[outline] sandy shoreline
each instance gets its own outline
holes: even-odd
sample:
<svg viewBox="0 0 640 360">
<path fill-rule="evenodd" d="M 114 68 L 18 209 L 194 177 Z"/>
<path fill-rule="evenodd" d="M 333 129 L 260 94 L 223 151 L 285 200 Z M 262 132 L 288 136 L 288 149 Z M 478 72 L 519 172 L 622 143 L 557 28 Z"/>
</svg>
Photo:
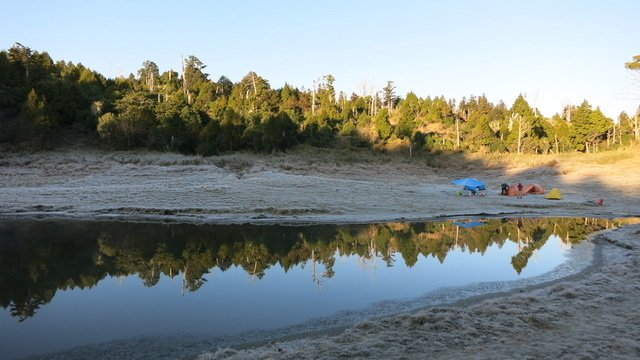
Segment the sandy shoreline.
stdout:
<svg viewBox="0 0 640 360">
<path fill-rule="evenodd" d="M 0 217 L 51 217 L 218 223 L 357 223 L 391 221 L 414 221 L 471 216 L 565 216 L 609 218 L 640 215 L 640 175 L 637 169 L 637 157 L 624 158 L 611 164 L 597 162 L 576 166 L 559 158 L 540 166 L 480 167 L 473 158 L 459 170 L 451 168 L 433 168 L 417 162 L 400 162 L 369 160 L 350 163 L 337 159 L 310 159 L 294 154 L 260 157 L 245 154 L 207 159 L 173 154 L 108 152 L 70 150 L 32 154 L 0 154 Z M 226 349 L 200 355 L 204 359 L 276 358 L 281 359 L 314 358 L 606 358 L 636 358 L 640 356 L 640 276 L 638 272 L 640 228 L 638 224 L 599 233 L 594 240 L 600 257 L 593 267 L 567 278 L 486 299 L 473 298 L 450 306 L 439 306 L 379 320 L 365 321 L 336 335 L 297 338 L 242 350 Z M 102 358 L 145 357 L 145 346 L 142 339 L 138 345 L 133 342 L 85 348 L 81 351 L 61 353 L 52 358 L 98 357 Z M 539 196 L 527 196 L 523 199 L 499 196 L 499 184 L 519 181 L 538 183 L 548 189 L 558 186 L 563 192 L 564 200 L 554 202 Z M 486 181 L 489 189 L 486 197 L 456 196 L 457 188 L 449 182 L 460 176 L 474 176 Z M 605 199 L 605 206 L 595 206 L 594 199 Z M 127 352 L 123 345 L 138 347 L 138 351 Z M 151 346 L 146 354 L 163 350 Z"/>
</svg>

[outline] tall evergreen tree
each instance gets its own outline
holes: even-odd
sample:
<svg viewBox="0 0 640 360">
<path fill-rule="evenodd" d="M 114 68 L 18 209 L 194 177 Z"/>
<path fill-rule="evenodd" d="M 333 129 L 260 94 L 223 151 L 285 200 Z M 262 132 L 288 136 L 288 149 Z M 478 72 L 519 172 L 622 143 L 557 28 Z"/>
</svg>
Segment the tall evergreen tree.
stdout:
<svg viewBox="0 0 640 360">
<path fill-rule="evenodd" d="M 149 60 L 146 60 L 138 71 L 138 81 L 143 84 L 150 93 L 154 93 L 157 84 L 160 76 L 158 66 L 153 62 Z"/>
<path fill-rule="evenodd" d="M 581 105 L 577 107 L 575 113 L 572 117 L 571 128 L 571 136 L 573 141 L 576 145 L 576 149 L 589 153 L 597 146 L 597 140 L 601 139 L 606 136 L 607 131 L 612 127 L 612 121 L 604 116 L 600 109 L 592 110 L 591 105 L 585 100 Z"/>
</svg>

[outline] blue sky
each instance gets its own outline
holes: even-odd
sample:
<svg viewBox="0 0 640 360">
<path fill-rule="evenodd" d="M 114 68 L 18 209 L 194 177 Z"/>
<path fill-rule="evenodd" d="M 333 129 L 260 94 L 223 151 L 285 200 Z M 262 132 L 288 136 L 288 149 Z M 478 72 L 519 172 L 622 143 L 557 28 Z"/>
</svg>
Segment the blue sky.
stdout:
<svg viewBox="0 0 640 360">
<path fill-rule="evenodd" d="M 236 83 L 250 70 L 268 79 L 273 87 L 280 87 L 286 82 L 298 87 L 310 88 L 313 80 L 332 73 L 337 91 L 362 93 L 363 88 L 381 89 L 388 79 L 394 81 L 400 96 L 412 91 L 422 97 L 443 95 L 450 98 L 484 94 L 493 102 L 503 100 L 509 107 L 520 93 L 525 94 L 530 104 L 539 107 L 544 115 L 550 116 L 567 104 L 579 104 L 585 98 L 615 120 L 621 111 L 634 112 L 640 104 L 638 77 L 624 68 L 624 63 L 640 53 L 640 1 L 618 0 L 596 1 L 336 1 L 271 0 L 208 1 L 202 0 L 169 1 L 115 0 L 108 1 L 33 0 L 4 2 L 0 32 L 0 49 L 6 49 L 19 42 L 36 50 L 49 52 L 53 59 L 79 62 L 110 77 L 135 73 L 145 59 L 155 61 L 162 71 L 180 68 L 180 56 L 195 55 L 207 66 L 206 71 L 215 81 L 223 74 Z"/>
</svg>

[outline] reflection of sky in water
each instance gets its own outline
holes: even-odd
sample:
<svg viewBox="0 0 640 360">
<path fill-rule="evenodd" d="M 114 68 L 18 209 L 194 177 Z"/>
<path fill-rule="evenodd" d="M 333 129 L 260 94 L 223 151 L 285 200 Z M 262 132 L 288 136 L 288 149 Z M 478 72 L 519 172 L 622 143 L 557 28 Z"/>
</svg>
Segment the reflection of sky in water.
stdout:
<svg viewBox="0 0 640 360">
<path fill-rule="evenodd" d="M 379 301 L 417 297 L 438 288 L 465 285 L 477 282 L 510 280 L 538 275 L 548 271 L 563 262 L 566 245 L 552 235 L 542 248 L 534 253 L 519 276 L 512 266 L 510 258 L 519 251 L 517 244 L 508 241 L 501 247 L 492 244 L 484 254 L 466 252 L 459 249 L 449 251 L 442 265 L 436 258 L 419 255 L 417 263 L 411 268 L 406 267 L 401 253 L 394 253 L 394 267 L 389 267 L 377 256 L 375 260 L 336 255 L 333 278 L 321 278 L 324 267 L 319 264 L 314 268 L 320 283 L 313 282 L 313 264 L 309 260 L 305 265 L 291 268 L 286 274 L 280 266 L 269 267 L 262 279 L 253 278 L 241 268 L 233 267 L 224 272 L 216 268 L 206 275 L 207 282 L 197 291 L 182 293 L 182 277 L 162 277 L 154 287 L 144 287 L 137 275 L 105 278 L 90 290 L 58 291 L 51 303 L 42 306 L 36 316 L 21 323 L 9 316 L 8 308 L 0 318 L 0 352 L 11 355 L 45 352 L 91 343 L 140 335 L 179 333 L 201 333 L 213 335 L 227 335 L 253 329 L 270 329 L 299 323 L 314 317 L 330 315 L 342 310 L 358 309 Z"/>
</svg>

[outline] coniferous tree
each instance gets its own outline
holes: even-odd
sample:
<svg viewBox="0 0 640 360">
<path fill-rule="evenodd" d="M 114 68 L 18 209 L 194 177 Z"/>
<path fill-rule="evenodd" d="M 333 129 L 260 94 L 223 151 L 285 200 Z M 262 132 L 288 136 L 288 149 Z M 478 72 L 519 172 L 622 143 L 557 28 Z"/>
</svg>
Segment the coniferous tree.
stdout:
<svg viewBox="0 0 640 360">
<path fill-rule="evenodd" d="M 150 93 L 154 93 L 157 84 L 160 76 L 158 66 L 153 62 L 147 59 L 143 64 L 142 68 L 138 70 L 138 81 L 146 86 L 145 87 Z"/>
<path fill-rule="evenodd" d="M 387 108 L 390 112 L 393 110 L 394 104 L 396 100 L 395 89 L 394 82 L 392 81 L 387 81 L 387 85 L 383 88 L 383 97 L 384 103 Z"/>
<path fill-rule="evenodd" d="M 591 105 L 585 100 L 581 105 L 576 108 L 575 113 L 572 117 L 571 128 L 571 135 L 573 142 L 578 150 L 586 152 L 592 152 L 595 148 L 597 152 L 597 145 L 596 141 L 605 137 L 607 132 L 612 127 L 612 121 L 604 116 L 599 109 L 592 110 Z"/>
</svg>

